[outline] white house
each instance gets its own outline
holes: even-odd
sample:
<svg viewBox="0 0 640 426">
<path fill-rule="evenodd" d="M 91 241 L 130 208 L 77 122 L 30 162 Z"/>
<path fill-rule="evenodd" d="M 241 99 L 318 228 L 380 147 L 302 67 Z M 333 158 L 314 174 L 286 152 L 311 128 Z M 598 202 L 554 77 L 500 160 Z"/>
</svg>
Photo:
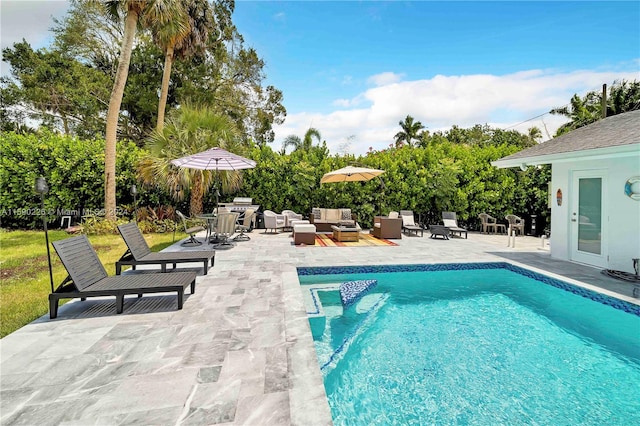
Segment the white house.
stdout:
<svg viewBox="0 0 640 426">
<path fill-rule="evenodd" d="M 494 166 L 501 168 L 519 167 L 523 169 L 529 166 L 551 164 L 552 170 L 551 187 L 551 257 L 604 268 L 634 273 L 632 258 L 640 258 L 640 109 L 632 112 L 612 116 L 493 162 Z"/>
</svg>

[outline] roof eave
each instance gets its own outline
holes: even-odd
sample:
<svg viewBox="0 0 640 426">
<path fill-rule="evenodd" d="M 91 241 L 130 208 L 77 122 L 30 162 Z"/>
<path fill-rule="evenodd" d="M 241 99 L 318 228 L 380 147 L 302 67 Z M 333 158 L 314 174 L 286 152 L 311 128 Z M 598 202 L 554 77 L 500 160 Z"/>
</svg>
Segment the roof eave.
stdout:
<svg viewBox="0 0 640 426">
<path fill-rule="evenodd" d="M 579 151 L 567 152 L 545 155 L 534 156 L 497 160 L 490 163 L 497 168 L 507 168 L 518 167 L 525 168 L 528 166 L 556 163 L 591 160 L 597 160 L 638 155 L 640 155 L 640 143 Z"/>
</svg>

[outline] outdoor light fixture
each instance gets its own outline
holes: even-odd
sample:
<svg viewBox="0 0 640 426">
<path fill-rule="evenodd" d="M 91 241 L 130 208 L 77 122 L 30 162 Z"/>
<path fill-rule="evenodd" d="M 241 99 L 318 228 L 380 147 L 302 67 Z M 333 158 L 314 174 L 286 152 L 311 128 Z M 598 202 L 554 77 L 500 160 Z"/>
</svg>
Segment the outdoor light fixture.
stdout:
<svg viewBox="0 0 640 426">
<path fill-rule="evenodd" d="M 46 215 L 44 203 L 44 195 L 48 192 L 49 188 L 46 181 L 44 177 L 37 177 L 35 183 L 35 189 L 36 193 L 40 194 L 41 198 L 41 213 L 43 222 L 43 226 L 45 233 L 45 239 L 46 243 L 48 264 L 51 290 L 53 294 L 54 288 L 52 272 L 52 265 L 49 245 L 48 232 L 47 226 Z"/>
<path fill-rule="evenodd" d="M 137 198 L 136 198 L 138 193 L 137 188 L 135 184 L 133 184 L 130 189 L 130 194 L 133 195 L 134 199 L 134 219 L 137 223 Z"/>
</svg>

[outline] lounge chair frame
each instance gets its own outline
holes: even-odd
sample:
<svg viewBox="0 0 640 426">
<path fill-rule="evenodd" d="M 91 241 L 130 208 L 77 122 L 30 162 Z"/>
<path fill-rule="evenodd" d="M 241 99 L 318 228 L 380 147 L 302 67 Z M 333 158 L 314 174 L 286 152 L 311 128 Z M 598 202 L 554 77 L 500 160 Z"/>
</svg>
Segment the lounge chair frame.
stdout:
<svg viewBox="0 0 640 426">
<path fill-rule="evenodd" d="M 134 271 L 137 265 L 161 265 L 161 272 L 167 272 L 167 264 L 171 264 L 175 270 L 178 263 L 203 262 L 203 274 L 208 274 L 209 264 L 213 268 L 215 260 L 215 251 L 211 250 L 206 250 L 182 252 L 152 252 L 142 234 L 136 224 L 132 222 L 123 225 L 119 225 L 118 229 L 127 246 L 127 250 L 123 255 L 116 263 L 116 275 L 121 275 L 122 266 L 130 265 Z"/>
<path fill-rule="evenodd" d="M 461 237 L 464 232 L 464 236 L 466 240 L 468 235 L 468 233 L 467 229 L 458 226 L 457 223 L 457 216 L 455 212 L 442 212 L 442 216 L 443 220 L 446 219 L 451 219 L 455 221 L 456 225 L 457 226 L 448 226 L 449 229 L 452 235 L 456 233 Z"/>
<path fill-rule="evenodd" d="M 404 222 L 404 218 L 403 221 L 402 230 L 406 235 L 410 236 L 414 232 L 416 237 L 418 236 L 418 232 L 420 232 L 420 237 L 423 237 L 424 229 L 422 226 L 416 225 L 405 225 Z M 400 215 L 401 219 L 404 216 L 409 216 L 414 217 L 413 211 L 403 210 L 400 211 Z"/>
<path fill-rule="evenodd" d="M 50 319 L 56 319 L 58 312 L 59 299 L 80 298 L 84 301 L 87 297 L 110 296 L 116 296 L 116 313 L 124 312 L 124 295 L 137 294 L 139 298 L 148 293 L 177 292 L 178 309 L 182 309 L 185 289 L 190 286 L 191 295 L 195 292 L 196 273 L 192 271 L 176 272 L 169 274 L 156 273 L 144 274 L 134 274 L 109 277 L 86 236 L 83 235 L 53 242 L 54 247 L 68 273 L 67 277 L 49 297 Z"/>
</svg>

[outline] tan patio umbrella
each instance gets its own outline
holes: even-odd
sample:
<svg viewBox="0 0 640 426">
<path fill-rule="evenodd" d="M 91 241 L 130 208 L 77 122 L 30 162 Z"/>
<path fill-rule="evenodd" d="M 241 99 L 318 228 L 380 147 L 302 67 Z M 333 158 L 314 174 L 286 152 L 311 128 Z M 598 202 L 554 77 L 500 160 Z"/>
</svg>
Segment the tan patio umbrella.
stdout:
<svg viewBox="0 0 640 426">
<path fill-rule="evenodd" d="M 325 174 L 321 179 L 321 183 L 347 182 L 354 181 L 368 181 L 384 173 L 383 170 L 374 169 L 359 167 L 348 166 Z"/>
<path fill-rule="evenodd" d="M 382 195 L 384 198 L 384 190 L 385 186 L 380 175 L 385 172 L 382 170 L 350 166 L 349 166 L 324 174 L 321 180 L 321 184 L 326 183 L 344 182 L 363 181 L 368 181 L 376 177 L 379 177 L 382 188 Z M 380 215 L 382 208 L 382 200 L 380 200 Z"/>
</svg>

